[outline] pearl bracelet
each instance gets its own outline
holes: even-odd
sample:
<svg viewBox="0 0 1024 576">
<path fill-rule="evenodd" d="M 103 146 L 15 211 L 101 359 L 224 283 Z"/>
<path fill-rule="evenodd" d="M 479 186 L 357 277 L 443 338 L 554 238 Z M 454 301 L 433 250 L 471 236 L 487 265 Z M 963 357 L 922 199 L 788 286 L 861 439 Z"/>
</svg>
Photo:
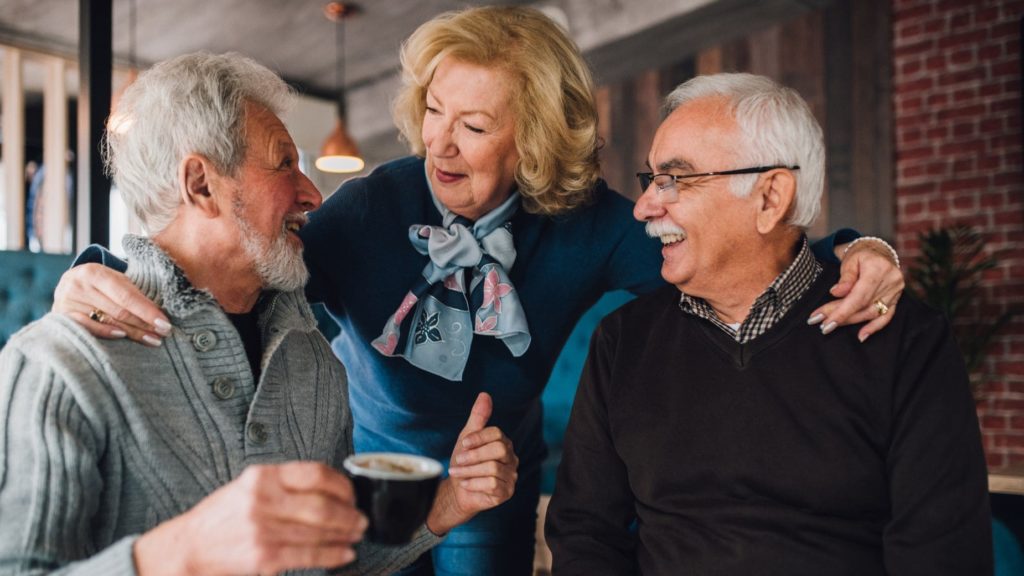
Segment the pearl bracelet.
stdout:
<svg viewBox="0 0 1024 576">
<path fill-rule="evenodd" d="M 844 250 L 842 255 L 841 260 L 845 259 L 847 254 L 853 246 L 862 241 L 866 241 L 871 240 L 879 243 L 888 251 L 892 258 L 897 269 L 900 269 L 900 260 L 898 254 L 892 246 L 882 238 L 871 236 L 862 236 L 850 242 Z"/>
</svg>

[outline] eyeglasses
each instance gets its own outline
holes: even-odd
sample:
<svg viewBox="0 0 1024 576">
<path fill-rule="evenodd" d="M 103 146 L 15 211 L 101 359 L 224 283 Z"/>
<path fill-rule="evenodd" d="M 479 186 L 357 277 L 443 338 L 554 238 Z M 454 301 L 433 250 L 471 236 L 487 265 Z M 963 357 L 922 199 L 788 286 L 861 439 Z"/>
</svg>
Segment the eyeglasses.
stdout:
<svg viewBox="0 0 1024 576">
<path fill-rule="evenodd" d="M 641 188 L 641 193 L 646 192 L 652 182 L 657 186 L 657 192 L 662 203 L 673 203 L 678 201 L 678 196 L 681 190 L 681 185 L 685 184 L 684 180 L 691 178 L 761 173 L 776 169 L 798 170 L 799 166 L 774 165 L 722 171 L 677 175 L 665 173 L 657 174 L 650 172 L 636 172 Z"/>
</svg>

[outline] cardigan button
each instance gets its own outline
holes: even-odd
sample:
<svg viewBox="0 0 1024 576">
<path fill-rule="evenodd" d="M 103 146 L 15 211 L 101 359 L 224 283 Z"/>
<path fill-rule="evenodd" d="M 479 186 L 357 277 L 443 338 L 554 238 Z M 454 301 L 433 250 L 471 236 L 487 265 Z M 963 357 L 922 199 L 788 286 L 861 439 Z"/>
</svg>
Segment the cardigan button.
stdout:
<svg viewBox="0 0 1024 576">
<path fill-rule="evenodd" d="M 235 387 L 234 383 L 230 378 L 224 377 L 218 377 L 213 380 L 211 386 L 213 394 L 220 400 L 226 400 L 232 398 L 235 392 Z"/>
<path fill-rule="evenodd" d="M 208 330 L 203 330 L 192 335 L 192 344 L 197 351 L 204 352 L 211 350 L 216 346 L 217 340 L 215 333 Z"/>
<path fill-rule="evenodd" d="M 257 422 L 251 422 L 247 427 L 247 437 L 252 444 L 262 445 L 266 443 L 269 439 L 269 433 L 265 425 Z"/>
</svg>

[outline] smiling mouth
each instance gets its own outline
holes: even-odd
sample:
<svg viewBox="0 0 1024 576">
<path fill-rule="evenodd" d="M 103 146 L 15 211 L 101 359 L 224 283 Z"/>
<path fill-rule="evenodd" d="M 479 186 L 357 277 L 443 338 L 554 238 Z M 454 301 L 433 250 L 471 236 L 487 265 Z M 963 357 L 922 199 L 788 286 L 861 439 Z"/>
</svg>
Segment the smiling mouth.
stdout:
<svg viewBox="0 0 1024 576">
<path fill-rule="evenodd" d="M 677 234 L 665 234 L 658 236 L 664 246 L 675 244 L 681 242 L 685 240 L 685 234 L 675 233 Z"/>
<path fill-rule="evenodd" d="M 442 170 L 439 168 L 435 168 L 435 173 L 437 180 L 443 183 L 451 183 L 456 181 L 464 177 L 464 174 L 449 172 Z"/>
<path fill-rule="evenodd" d="M 299 230 L 308 223 L 308 217 L 304 214 L 297 214 L 295 215 L 291 215 L 286 218 L 284 225 L 285 230 L 294 234 L 298 234 Z"/>
</svg>

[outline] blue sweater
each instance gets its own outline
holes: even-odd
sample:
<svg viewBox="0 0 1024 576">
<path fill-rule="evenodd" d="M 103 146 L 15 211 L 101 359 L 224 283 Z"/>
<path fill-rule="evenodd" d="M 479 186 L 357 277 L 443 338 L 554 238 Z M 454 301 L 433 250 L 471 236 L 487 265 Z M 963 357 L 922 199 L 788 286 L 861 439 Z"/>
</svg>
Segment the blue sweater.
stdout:
<svg viewBox="0 0 1024 576">
<path fill-rule="evenodd" d="M 401 358 L 383 356 L 370 346 L 426 264 L 427 257 L 416 252 L 408 240 L 408 227 L 413 224 L 439 225 L 442 221 L 429 193 L 422 159 L 409 157 L 385 164 L 366 177 L 349 181 L 324 203 L 301 233 L 312 278 L 307 290 L 310 300 L 323 302 L 342 328 L 332 346 L 348 370 L 357 451 L 396 450 L 415 452 L 447 460 L 478 392 L 487 391 L 493 396 L 495 411 L 490 423 L 498 425 L 513 441 L 521 461 L 521 473 L 537 469 L 543 459 L 540 395 L 561 349 L 580 316 L 605 292 L 620 289 L 646 293 L 662 285 L 660 245 L 644 235 L 643 225 L 632 218 L 632 203 L 599 183 L 593 205 L 563 217 L 543 217 L 519 211 L 511 222 L 518 257 L 509 273 L 522 302 L 533 339 L 527 354 L 517 359 L 497 339 L 475 335 L 462 382 L 452 382 L 413 367 Z"/>
</svg>

